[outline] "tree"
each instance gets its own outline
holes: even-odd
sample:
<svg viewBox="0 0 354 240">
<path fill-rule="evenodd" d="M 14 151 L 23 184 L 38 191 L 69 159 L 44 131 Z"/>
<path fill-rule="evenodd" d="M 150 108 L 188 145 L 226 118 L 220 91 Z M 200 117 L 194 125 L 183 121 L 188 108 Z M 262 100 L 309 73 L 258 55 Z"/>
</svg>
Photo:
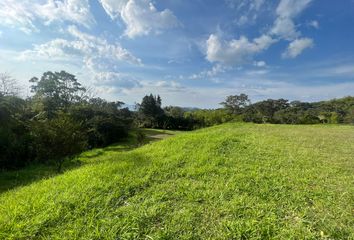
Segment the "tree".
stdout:
<svg viewBox="0 0 354 240">
<path fill-rule="evenodd" d="M 164 116 L 164 112 L 162 108 L 161 107 L 161 99 L 159 95 L 157 97 L 151 94 L 150 95 L 146 95 L 142 100 L 141 104 L 137 106 L 139 118 L 140 125 L 147 127 L 161 127 L 159 126 L 159 122 L 160 118 Z"/>
<path fill-rule="evenodd" d="M 266 123 L 264 122 L 276 123 L 276 121 L 274 118 L 275 113 L 278 111 L 283 110 L 289 107 L 290 106 L 287 99 L 280 99 L 276 100 L 272 99 L 268 99 L 268 100 L 258 102 L 253 105 L 258 114 L 262 116 L 262 122 Z"/>
<path fill-rule="evenodd" d="M 51 118 L 54 116 L 55 112 L 59 110 L 66 111 L 69 105 L 82 100 L 82 97 L 86 90 L 77 80 L 75 76 L 71 74 L 64 71 L 58 72 L 53 72 L 49 71 L 44 73 L 40 79 L 34 77 L 29 81 L 33 84 L 31 87 L 31 91 L 35 94 L 34 99 L 37 104 L 37 110 L 46 112 L 48 117 Z"/>
<path fill-rule="evenodd" d="M 25 166 L 29 162 L 31 158 L 31 151 L 30 146 L 31 142 L 30 131 L 29 131 L 27 114 L 26 110 L 27 102 L 19 97 L 13 96 L 0 96 L 0 169 L 13 169 Z"/>
<path fill-rule="evenodd" d="M 0 96 L 15 96 L 19 94 L 20 88 L 16 80 L 6 73 L 0 73 Z"/>
<path fill-rule="evenodd" d="M 344 119 L 344 123 L 350 124 L 354 124 L 354 106 L 350 108 L 349 108 Z"/>
<path fill-rule="evenodd" d="M 185 110 L 184 112 L 183 108 L 176 106 L 168 106 L 164 108 L 164 110 L 167 116 L 170 116 L 174 118 L 181 118 L 183 117 Z"/>
<path fill-rule="evenodd" d="M 250 101 L 247 95 L 242 93 L 243 94 L 238 95 L 235 95 L 227 96 L 226 100 L 219 104 L 223 105 L 225 109 L 227 109 L 230 113 L 235 114 L 239 114 L 243 113 L 243 111 L 249 104 L 250 106 Z"/>
<path fill-rule="evenodd" d="M 119 101 L 115 102 L 109 102 L 100 98 L 92 98 L 90 100 L 75 104 L 69 109 L 71 116 L 78 122 L 82 123 L 83 130 L 87 133 L 89 148 L 106 146 L 121 140 L 128 135 L 128 131 L 131 127 L 133 120 L 133 113 L 126 108 L 122 108 L 124 103 Z"/>
<path fill-rule="evenodd" d="M 32 126 L 32 134 L 34 141 L 34 146 L 37 159 L 42 162 L 54 161 L 59 173 L 65 160 L 70 159 L 75 155 L 83 151 L 86 147 L 87 143 L 86 136 L 82 128 L 81 124 L 75 121 L 67 114 L 60 112 L 55 118 L 48 120 L 34 122 Z"/>
<path fill-rule="evenodd" d="M 136 138 L 137 144 L 138 146 L 142 146 L 146 140 L 146 135 L 143 131 L 139 130 L 136 132 Z"/>
<path fill-rule="evenodd" d="M 60 72 L 45 72 L 40 79 L 35 77 L 30 80 L 32 84 L 31 88 L 34 96 L 25 100 L 15 96 L 15 81 L 7 75 L 0 75 L 0 169 L 10 169 L 22 167 L 29 163 L 38 161 L 45 162 L 54 162 L 60 172 L 64 160 L 70 158 L 88 147 L 103 147 L 121 140 L 127 136 L 133 121 L 133 113 L 127 108 L 123 108 L 123 101 L 109 102 L 105 100 L 88 96 L 86 91 L 72 74 L 62 71 Z M 160 97 L 156 102 L 161 105 Z"/>
</svg>

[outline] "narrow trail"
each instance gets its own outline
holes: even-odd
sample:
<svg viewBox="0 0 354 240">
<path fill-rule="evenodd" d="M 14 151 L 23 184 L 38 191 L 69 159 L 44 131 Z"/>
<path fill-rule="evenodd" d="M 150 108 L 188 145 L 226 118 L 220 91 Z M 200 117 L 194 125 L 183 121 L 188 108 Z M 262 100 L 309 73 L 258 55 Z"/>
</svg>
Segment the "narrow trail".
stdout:
<svg viewBox="0 0 354 240">
<path fill-rule="evenodd" d="M 160 140 L 170 137 L 174 136 L 170 134 L 157 134 L 155 135 L 149 135 L 146 137 L 153 139 Z"/>
</svg>

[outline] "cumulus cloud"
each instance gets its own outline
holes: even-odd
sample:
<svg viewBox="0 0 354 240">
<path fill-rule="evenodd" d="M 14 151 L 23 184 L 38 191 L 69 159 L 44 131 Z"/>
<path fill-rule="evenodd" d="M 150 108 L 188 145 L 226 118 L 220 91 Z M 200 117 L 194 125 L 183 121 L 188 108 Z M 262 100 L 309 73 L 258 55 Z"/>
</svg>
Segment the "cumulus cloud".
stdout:
<svg viewBox="0 0 354 240">
<path fill-rule="evenodd" d="M 302 11 L 308 7 L 312 0 L 281 0 L 278 5 L 276 10 L 277 18 L 274 23 L 272 30 L 271 28 L 271 33 L 280 37 L 287 40 L 292 40 L 300 36 L 302 34 L 296 30 L 296 27 L 294 22 L 294 18 L 298 16 Z"/>
<path fill-rule="evenodd" d="M 131 38 L 139 36 L 147 35 L 151 33 L 159 33 L 163 30 L 176 27 L 180 25 L 179 21 L 178 21 L 173 12 L 168 9 L 162 11 L 158 11 L 154 5 L 150 0 L 100 0 L 101 3 L 107 14 L 113 19 L 117 18 L 118 16 L 122 19 L 126 26 L 125 35 Z"/>
<path fill-rule="evenodd" d="M 282 55 L 283 58 L 294 58 L 301 54 L 306 48 L 310 48 L 314 46 L 313 40 L 309 38 L 301 38 L 295 40 L 290 43 L 287 49 Z"/>
<path fill-rule="evenodd" d="M 89 81 L 97 87 L 101 91 L 112 91 L 116 93 L 128 89 L 139 87 L 141 86 L 138 80 L 130 76 L 129 74 L 121 73 L 118 68 L 118 64 L 123 63 L 127 63 L 138 66 L 142 66 L 142 61 L 126 49 L 116 42 L 113 43 L 109 42 L 104 38 L 95 36 L 81 31 L 75 26 L 69 26 L 66 31 L 68 38 L 66 39 L 60 38 L 49 41 L 45 43 L 34 45 L 32 49 L 26 50 L 20 53 L 18 59 L 21 60 L 50 61 L 55 62 L 77 64 L 81 60 Z"/>
<path fill-rule="evenodd" d="M 300 36 L 300 31 L 299 33 L 296 29 L 296 27 L 292 19 L 286 18 L 282 18 L 280 17 L 275 20 L 273 27 L 271 30 L 271 33 L 287 40 L 291 40 L 299 36 Z"/>
<path fill-rule="evenodd" d="M 117 43 L 112 44 L 106 41 L 105 39 L 88 34 L 80 31 L 74 26 L 68 26 L 68 33 L 72 36 L 73 40 L 59 39 L 55 39 L 43 44 L 34 45 L 34 49 L 23 51 L 20 56 L 20 59 L 33 59 L 38 58 L 51 59 L 66 58 L 70 56 L 76 56 L 81 57 L 84 59 L 92 59 L 92 55 L 103 63 L 107 61 L 123 61 L 139 65 L 141 64 L 141 60 L 122 47 Z M 88 65 L 89 61 L 84 60 Z"/>
<path fill-rule="evenodd" d="M 245 63 L 251 60 L 253 56 L 265 50 L 271 46 L 275 41 L 274 39 L 267 35 L 263 35 L 250 41 L 244 36 L 242 36 L 238 39 L 234 39 L 230 41 L 226 41 L 215 35 L 212 33 L 207 41 L 206 59 L 211 62 L 218 62 L 227 65 L 236 65 Z"/>
<path fill-rule="evenodd" d="M 46 24 L 50 24 L 51 22 L 60 21 L 68 21 L 72 22 L 88 27 L 92 26 L 95 22 L 93 15 L 91 14 L 90 7 L 88 0 L 64 0 L 63 2 L 59 1 L 49 0 L 45 3 L 47 4 L 39 5 L 40 4 L 35 5 L 37 12 L 38 17 L 42 18 L 46 20 Z"/>
<path fill-rule="evenodd" d="M 92 26 L 95 22 L 94 18 L 90 11 L 89 0 L 67 0 L 61 1 L 47 0 L 41 3 L 34 0 L 25 0 L 21 1 L 13 0 L 2 0 L 0 3 L 0 19 L 1 17 L 0 25 L 17 28 L 26 33 L 36 32 L 39 28 L 35 24 L 37 20 L 43 21 L 43 23 L 47 25 L 56 22 L 60 22 L 67 21 L 88 27 Z"/>
<path fill-rule="evenodd" d="M 223 40 L 217 35 L 211 34 L 206 42 L 206 59 L 210 62 L 215 62 L 226 65 L 231 66 L 243 64 L 251 61 L 254 56 L 269 48 L 274 43 L 280 40 L 285 40 L 291 42 L 287 50 L 282 54 L 283 58 L 294 58 L 301 54 L 305 49 L 313 46 L 313 40 L 308 38 L 301 37 L 302 33 L 298 30 L 294 20 L 295 18 L 308 7 L 312 0 L 280 0 L 276 8 L 276 18 L 273 24 L 269 30 L 258 38 L 251 40 L 244 36 L 242 36 L 238 39 L 234 39 L 230 41 Z M 243 9 L 246 13 L 240 16 L 238 23 L 239 25 L 249 21 L 249 13 L 253 11 L 256 13 L 265 5 L 265 1 L 259 0 L 226 0 L 230 7 L 234 8 L 238 11 Z M 262 67 L 263 62 L 258 63 L 254 66 Z M 319 26 L 317 22 L 311 23 L 314 27 Z"/>
<path fill-rule="evenodd" d="M 138 80 L 134 78 L 129 75 L 116 72 L 95 72 L 94 75 L 94 81 L 97 86 L 109 87 L 112 88 L 112 87 L 119 91 L 119 90 L 126 89 L 130 89 L 142 86 Z"/>
</svg>

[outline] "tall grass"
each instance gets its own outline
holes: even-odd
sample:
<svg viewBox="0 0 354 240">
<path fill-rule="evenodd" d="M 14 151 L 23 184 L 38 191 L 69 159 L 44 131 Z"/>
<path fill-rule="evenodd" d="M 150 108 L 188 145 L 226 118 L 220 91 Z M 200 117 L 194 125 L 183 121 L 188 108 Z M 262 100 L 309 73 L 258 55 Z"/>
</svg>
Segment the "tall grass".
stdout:
<svg viewBox="0 0 354 240">
<path fill-rule="evenodd" d="M 226 124 L 190 133 L 186 133 L 130 151 L 121 152 L 107 151 L 100 155 L 91 163 L 52 178 L 36 182 L 28 186 L 9 191 L 0 195 L 0 239 L 321 239 L 354 239 L 354 128 L 349 126 L 301 126 L 234 124 Z"/>
</svg>

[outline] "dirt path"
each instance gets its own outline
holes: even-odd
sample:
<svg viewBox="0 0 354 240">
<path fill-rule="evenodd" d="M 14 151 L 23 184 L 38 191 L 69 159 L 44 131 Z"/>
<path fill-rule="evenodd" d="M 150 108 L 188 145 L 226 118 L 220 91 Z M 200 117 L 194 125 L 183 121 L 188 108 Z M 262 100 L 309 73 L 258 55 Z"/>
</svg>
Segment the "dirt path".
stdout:
<svg viewBox="0 0 354 240">
<path fill-rule="evenodd" d="M 174 135 L 168 134 L 157 134 L 155 135 L 149 135 L 148 138 L 150 138 L 158 140 L 164 139 L 170 137 Z"/>
</svg>

